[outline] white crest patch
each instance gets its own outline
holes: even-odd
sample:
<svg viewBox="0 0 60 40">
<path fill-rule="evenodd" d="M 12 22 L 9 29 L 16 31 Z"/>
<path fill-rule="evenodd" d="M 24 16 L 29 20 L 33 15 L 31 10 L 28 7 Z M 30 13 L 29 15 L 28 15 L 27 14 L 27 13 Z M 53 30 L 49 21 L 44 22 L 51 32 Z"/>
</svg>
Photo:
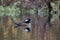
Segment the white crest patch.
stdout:
<svg viewBox="0 0 60 40">
<path fill-rule="evenodd" d="M 28 29 L 25 29 L 26 32 L 28 32 Z"/>
<path fill-rule="evenodd" d="M 27 21 L 29 20 L 24 20 Z"/>
</svg>

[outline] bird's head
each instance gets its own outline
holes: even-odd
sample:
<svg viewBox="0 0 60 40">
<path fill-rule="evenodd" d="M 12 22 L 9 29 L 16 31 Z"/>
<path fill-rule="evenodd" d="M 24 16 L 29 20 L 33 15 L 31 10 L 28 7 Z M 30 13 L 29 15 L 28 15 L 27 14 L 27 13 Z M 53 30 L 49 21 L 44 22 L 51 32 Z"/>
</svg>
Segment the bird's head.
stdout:
<svg viewBox="0 0 60 40">
<path fill-rule="evenodd" d="M 26 32 L 30 32 L 31 31 L 30 28 L 26 28 L 24 29 Z"/>
<path fill-rule="evenodd" d="M 25 23 L 30 23 L 31 19 L 29 18 L 28 17 L 25 21 Z"/>
</svg>

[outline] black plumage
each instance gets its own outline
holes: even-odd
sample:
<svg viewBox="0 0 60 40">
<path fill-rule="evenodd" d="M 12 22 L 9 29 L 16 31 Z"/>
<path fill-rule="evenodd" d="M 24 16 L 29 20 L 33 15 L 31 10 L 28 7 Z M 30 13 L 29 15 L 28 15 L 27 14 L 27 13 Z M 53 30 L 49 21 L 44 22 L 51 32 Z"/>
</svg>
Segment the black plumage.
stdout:
<svg viewBox="0 0 60 40">
<path fill-rule="evenodd" d="M 15 27 L 20 27 L 21 25 L 21 23 L 15 23 Z"/>
</svg>

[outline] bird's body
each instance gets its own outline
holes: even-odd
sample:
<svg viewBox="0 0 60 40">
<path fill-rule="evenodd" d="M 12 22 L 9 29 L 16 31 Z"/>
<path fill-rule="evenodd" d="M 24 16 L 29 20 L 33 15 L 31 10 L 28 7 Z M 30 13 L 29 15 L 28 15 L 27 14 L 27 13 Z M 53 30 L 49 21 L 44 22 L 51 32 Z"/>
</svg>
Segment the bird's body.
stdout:
<svg viewBox="0 0 60 40">
<path fill-rule="evenodd" d="M 24 27 L 28 25 L 25 23 L 20 24 L 22 23 L 15 23 L 15 27 L 20 27 L 20 26 Z"/>
</svg>

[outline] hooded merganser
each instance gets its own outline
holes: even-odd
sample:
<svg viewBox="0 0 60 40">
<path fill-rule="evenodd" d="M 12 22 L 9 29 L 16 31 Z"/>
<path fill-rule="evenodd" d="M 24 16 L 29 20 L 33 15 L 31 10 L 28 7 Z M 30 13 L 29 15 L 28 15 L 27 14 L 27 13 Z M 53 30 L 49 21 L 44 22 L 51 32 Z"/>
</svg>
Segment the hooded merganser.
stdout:
<svg viewBox="0 0 60 40">
<path fill-rule="evenodd" d="M 24 26 L 24 29 L 26 32 L 30 32 L 30 25 L 29 25 L 31 20 L 32 19 L 28 18 L 23 22 L 19 23 L 15 23 L 15 28 L 23 26 L 21 27 L 23 28 Z"/>
<path fill-rule="evenodd" d="M 26 24 L 29 24 L 31 20 L 32 19 L 28 18 L 23 22 L 19 23 L 15 23 L 16 28 L 17 27 L 20 26 L 24 26 L 25 25 L 26 27 Z"/>
</svg>

